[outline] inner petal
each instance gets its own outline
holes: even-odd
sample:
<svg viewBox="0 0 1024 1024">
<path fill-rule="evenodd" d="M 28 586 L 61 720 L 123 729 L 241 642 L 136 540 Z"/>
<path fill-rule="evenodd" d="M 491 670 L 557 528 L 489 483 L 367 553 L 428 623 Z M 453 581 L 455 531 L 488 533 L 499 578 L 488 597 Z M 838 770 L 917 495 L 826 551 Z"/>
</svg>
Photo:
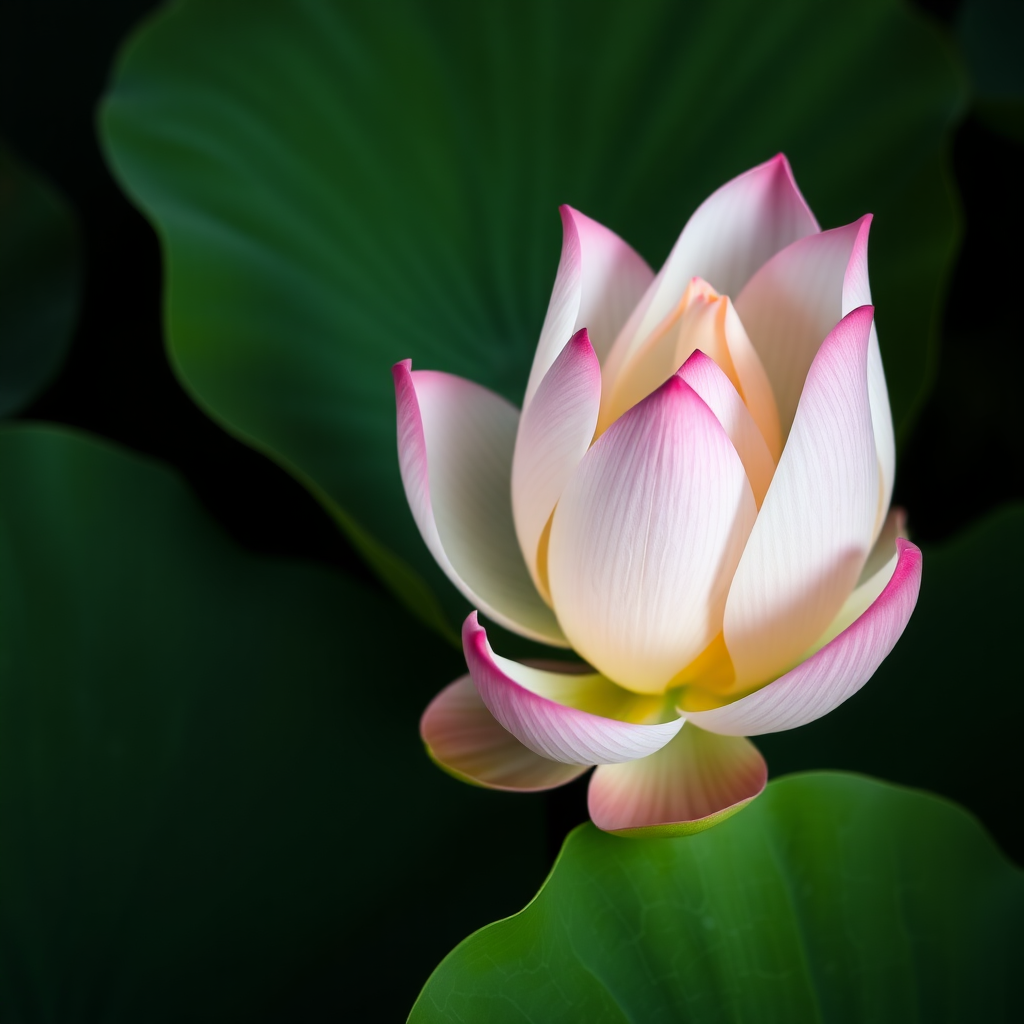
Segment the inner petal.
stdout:
<svg viewBox="0 0 1024 1024">
<path fill-rule="evenodd" d="M 596 433 L 598 437 L 619 417 L 658 388 L 698 349 L 710 357 L 726 375 L 739 394 L 765 442 L 773 461 L 778 462 L 782 443 L 776 404 L 767 375 L 729 298 L 720 294 L 705 280 L 694 276 L 679 302 L 646 341 L 619 366 L 609 362 L 602 368 L 602 400 Z"/>
<path fill-rule="evenodd" d="M 637 693 L 662 694 L 681 667 L 691 663 L 721 630 L 725 601 L 734 570 L 758 513 L 749 482 L 735 447 L 707 404 L 679 376 L 671 375 L 666 383 L 619 419 L 589 450 L 572 477 L 555 510 L 548 551 L 548 580 L 557 619 L 577 652 L 610 679 Z"/>
<path fill-rule="evenodd" d="M 599 435 L 624 413 L 661 386 L 680 366 L 691 352 L 699 348 L 718 363 L 728 375 L 731 365 L 727 348 L 716 323 L 721 298 L 707 282 L 695 277 L 689 284 L 679 302 L 647 340 L 612 377 L 613 371 L 606 364 L 602 385 L 603 395 L 597 430 Z"/>
</svg>

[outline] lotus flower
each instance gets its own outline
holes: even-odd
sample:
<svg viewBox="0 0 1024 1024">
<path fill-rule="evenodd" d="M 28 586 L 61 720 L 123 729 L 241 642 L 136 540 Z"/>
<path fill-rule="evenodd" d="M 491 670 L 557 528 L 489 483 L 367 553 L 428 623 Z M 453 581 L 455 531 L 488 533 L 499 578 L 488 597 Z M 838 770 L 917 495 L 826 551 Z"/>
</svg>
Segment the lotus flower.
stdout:
<svg viewBox="0 0 1024 1024">
<path fill-rule="evenodd" d="M 468 379 L 395 365 L 400 468 L 409 505 L 427 546 L 454 584 L 489 619 L 532 640 L 575 651 L 585 663 L 520 664 L 495 653 L 474 610 L 461 635 L 469 672 L 442 691 L 422 715 L 421 732 L 433 760 L 460 779 L 496 789 L 535 791 L 561 785 L 597 765 L 589 785 L 589 811 L 599 828 L 622 834 L 686 834 L 712 825 L 758 796 L 767 781 L 766 763 L 747 736 L 791 729 L 826 715 L 864 685 L 898 640 L 917 602 L 922 553 L 903 537 L 903 515 L 889 509 L 895 466 L 894 434 L 867 280 L 868 216 L 842 228 L 821 231 L 781 154 L 724 185 L 695 210 L 658 275 L 616 234 L 570 207 L 561 207 L 564 246 L 521 409 Z"/>
</svg>

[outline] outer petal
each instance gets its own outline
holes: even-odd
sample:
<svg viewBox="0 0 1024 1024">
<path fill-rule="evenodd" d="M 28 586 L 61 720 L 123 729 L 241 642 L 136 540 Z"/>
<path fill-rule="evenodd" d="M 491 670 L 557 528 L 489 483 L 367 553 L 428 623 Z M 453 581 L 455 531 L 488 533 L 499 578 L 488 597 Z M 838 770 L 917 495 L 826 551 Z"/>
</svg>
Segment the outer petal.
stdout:
<svg viewBox="0 0 1024 1024">
<path fill-rule="evenodd" d="M 879 482 L 868 395 L 867 356 L 872 308 L 862 307 L 843 319 L 825 339 L 810 369 L 790 436 L 733 580 L 724 615 L 724 639 L 734 664 L 738 689 L 765 682 L 788 667 L 820 636 L 855 586 L 873 541 Z"/>
<path fill-rule="evenodd" d="M 574 765 L 618 763 L 644 757 L 667 744 L 682 726 L 682 719 L 645 725 L 641 719 L 656 717 L 662 702 L 637 697 L 598 675 L 563 674 L 531 668 L 494 655 L 474 611 L 463 626 L 463 644 L 470 673 L 485 705 L 497 721 L 532 751 L 546 758 Z"/>
<path fill-rule="evenodd" d="M 787 730 L 806 724 L 827 714 L 850 697 L 868 680 L 895 645 L 906 626 L 916 604 L 921 581 L 922 559 L 920 549 L 901 537 L 897 541 L 898 559 L 895 571 L 879 597 L 861 617 L 807 660 L 783 676 L 749 696 L 717 709 L 686 714 L 689 721 L 711 731 L 732 736 L 756 735 Z"/>
<path fill-rule="evenodd" d="M 730 736 L 716 736 L 688 723 L 668 745 L 646 758 L 619 765 L 600 766 L 591 779 L 588 795 L 590 817 L 599 828 L 622 835 L 642 837 L 686 835 L 707 829 L 735 813 L 763 791 L 767 781 L 767 767 L 761 754 L 746 738 Z"/>
<path fill-rule="evenodd" d="M 737 295 L 757 268 L 794 241 L 819 230 L 818 224 L 798 189 L 785 156 L 779 155 L 737 177 L 713 193 L 693 214 L 654 281 L 620 333 L 606 362 L 613 380 L 619 367 L 676 306 L 690 280 L 697 275 L 707 280 L 720 294 Z"/>
<path fill-rule="evenodd" d="M 871 304 L 867 264 L 867 247 L 871 218 L 869 214 L 854 223 L 799 240 L 775 256 L 754 275 L 736 299 L 736 308 L 771 380 L 784 435 L 790 429 L 808 369 L 824 337 L 840 319 L 859 306 Z M 895 446 L 892 422 L 876 331 L 872 324 L 868 363 L 871 412 L 882 479 L 879 528 L 891 496 L 895 467 Z"/>
<path fill-rule="evenodd" d="M 904 535 L 903 530 L 905 516 L 902 510 L 893 510 L 888 517 L 879 538 L 866 563 L 856 586 L 825 631 L 800 658 L 802 662 L 818 651 L 858 619 L 877 599 L 890 581 L 898 563 L 896 540 Z"/>
<path fill-rule="evenodd" d="M 694 659 L 720 631 L 727 589 L 757 512 L 754 499 L 737 451 L 710 409 L 679 376 L 675 376 L 619 419 L 590 448 L 563 494 L 554 515 L 548 554 L 549 585 L 560 624 L 576 651 L 608 677 L 636 692 L 660 693 L 678 671 Z"/>
<path fill-rule="evenodd" d="M 874 547 L 868 557 L 857 585 L 859 589 L 896 557 L 896 542 L 898 538 L 906 538 L 906 512 L 898 507 L 890 510 Z M 868 604 L 873 603 L 873 599 Z"/>
<path fill-rule="evenodd" d="M 580 328 L 586 327 L 599 358 L 605 355 L 622 326 L 653 278 L 653 272 L 638 254 L 612 231 L 568 206 L 561 206 L 560 211 L 563 227 L 563 248 L 554 286 L 532 366 L 523 405 L 524 410 L 528 407 L 547 372 L 566 343 Z"/>
<path fill-rule="evenodd" d="M 484 388 L 449 374 L 412 370 L 408 359 L 393 367 L 396 390 L 399 462 L 407 499 L 420 532 L 437 562 L 466 597 L 497 622 L 525 636 L 559 646 L 567 644 L 552 613 L 534 587 L 516 539 L 512 517 L 510 487 L 512 457 L 519 416 L 513 405 Z"/>
<path fill-rule="evenodd" d="M 470 676 L 466 675 L 455 681 L 439 693 L 425 710 L 420 723 L 420 732 L 431 758 L 442 768 L 461 780 L 493 789 L 531 792 L 554 788 L 570 781 L 587 770 L 585 766 L 569 765 L 542 757 L 527 748 L 497 722 L 485 706 Z"/>
<path fill-rule="evenodd" d="M 872 323 L 868 354 L 868 381 L 873 425 L 881 479 L 878 522 L 877 529 L 881 528 L 891 500 L 895 474 L 896 452 L 894 429 L 876 326 Z M 871 304 L 867 257 L 870 219 L 858 234 L 844 278 L 842 312 L 844 316 L 859 306 Z"/>
<path fill-rule="evenodd" d="M 538 556 L 540 542 L 561 493 L 591 443 L 596 425 L 601 395 L 601 370 L 585 328 L 573 336 L 554 362 L 520 420 L 512 466 L 512 506 L 518 540 L 535 584 L 543 596 L 547 594 L 546 555 Z"/>
<path fill-rule="evenodd" d="M 762 434 L 732 382 L 714 361 L 698 349 L 689 358 L 677 373 L 711 409 L 734 445 L 745 469 L 757 506 L 761 506 L 775 470 L 775 465 Z"/>
</svg>

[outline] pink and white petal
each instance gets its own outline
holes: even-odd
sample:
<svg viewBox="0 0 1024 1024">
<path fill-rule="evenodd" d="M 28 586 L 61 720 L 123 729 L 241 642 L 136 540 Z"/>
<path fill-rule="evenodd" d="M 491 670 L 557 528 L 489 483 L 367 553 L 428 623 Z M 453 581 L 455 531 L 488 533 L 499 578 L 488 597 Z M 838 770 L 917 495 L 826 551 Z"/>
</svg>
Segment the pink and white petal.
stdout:
<svg viewBox="0 0 1024 1024">
<path fill-rule="evenodd" d="M 556 359 L 520 420 L 512 465 L 511 488 L 513 513 L 517 537 L 535 586 L 544 597 L 547 593 L 546 579 L 538 560 L 539 543 L 564 488 L 591 443 L 596 426 L 601 396 L 601 370 L 585 328 L 575 334 Z"/>
<path fill-rule="evenodd" d="M 618 417 L 653 391 L 679 368 L 694 351 L 701 350 L 722 369 L 738 392 L 765 440 L 774 463 L 782 451 L 781 433 L 774 399 L 768 378 L 729 298 L 719 295 L 701 278 L 694 278 L 688 285 L 677 307 L 633 353 L 613 378 L 611 368 L 606 366 L 602 374 L 602 405 L 597 431 L 599 436 Z"/>
<path fill-rule="evenodd" d="M 510 403 L 479 385 L 448 374 L 413 370 L 407 359 L 393 367 L 396 392 L 399 464 L 406 496 L 419 530 L 435 559 L 459 590 L 493 620 L 524 636 L 558 646 L 568 646 L 554 616 L 535 588 L 517 542 L 511 508 L 510 477 L 519 413 Z"/>
<path fill-rule="evenodd" d="M 723 311 L 723 333 L 739 391 L 745 404 L 764 439 L 774 463 L 778 462 L 783 446 L 782 435 L 776 402 L 768 376 L 733 304 L 729 299 L 725 299 L 725 307 Z"/>
<path fill-rule="evenodd" d="M 625 764 L 600 766 L 591 778 L 588 794 L 589 813 L 595 825 L 606 831 L 630 837 L 679 836 L 706 830 L 740 810 L 764 790 L 768 776 L 766 763 L 754 745 L 742 737 L 714 735 L 688 723 L 674 739 L 661 750 L 645 758 Z"/>
<path fill-rule="evenodd" d="M 870 304 L 867 282 L 866 251 L 871 218 L 870 214 L 851 224 L 802 238 L 775 255 L 751 278 L 735 301 L 736 309 L 768 376 L 776 400 L 783 436 L 789 431 L 811 362 L 826 335 L 842 317 L 861 305 Z"/>
<path fill-rule="evenodd" d="M 737 295 L 756 270 L 772 256 L 796 240 L 821 230 L 796 185 L 788 160 L 781 154 L 742 174 L 715 191 L 691 216 L 662 268 L 617 337 L 607 360 L 601 362 L 610 369 L 605 381 L 613 379 L 634 349 L 643 343 L 665 317 L 672 312 L 692 278 L 698 276 L 709 282 L 720 294 Z"/>
<path fill-rule="evenodd" d="M 877 599 L 888 584 L 894 573 L 898 562 L 897 538 L 904 535 L 905 515 L 902 509 L 895 509 L 889 514 L 878 539 L 864 567 L 857 585 L 826 630 L 803 655 L 799 661 L 805 661 L 856 621 Z"/>
<path fill-rule="evenodd" d="M 723 332 L 719 328 L 719 312 L 723 299 L 700 277 L 690 281 L 672 314 L 663 319 L 656 330 L 635 350 L 613 380 L 603 372 L 602 405 L 598 425 L 599 435 L 624 413 L 652 393 L 674 374 L 693 351 L 700 348 L 714 360 L 721 360 L 731 366 Z"/>
<path fill-rule="evenodd" d="M 789 667 L 828 626 L 857 582 L 872 544 L 878 504 L 879 477 L 872 429 L 867 380 L 867 354 L 872 307 L 862 307 L 841 320 L 827 336 L 811 365 L 789 438 L 733 580 L 724 615 L 724 639 L 733 662 L 739 690 L 767 681 Z"/>
<path fill-rule="evenodd" d="M 800 665 L 761 689 L 735 702 L 712 710 L 687 713 L 687 720 L 701 728 L 725 735 L 748 736 L 788 730 L 811 722 L 829 713 L 859 690 L 870 678 L 894 646 L 906 627 L 917 601 L 921 581 L 922 559 L 920 549 L 901 537 L 897 542 L 898 558 L 895 570 L 879 597 L 860 618 Z"/>
<path fill-rule="evenodd" d="M 775 465 L 762 434 L 735 387 L 716 362 L 698 349 L 687 360 L 677 373 L 710 408 L 732 442 L 744 466 L 757 506 L 761 506 L 775 470 Z"/>
<path fill-rule="evenodd" d="M 639 255 L 611 230 L 564 204 L 560 209 L 563 228 L 563 246 L 555 281 L 536 351 L 523 404 L 524 411 L 528 407 L 547 372 L 567 342 L 579 329 L 586 327 L 599 360 L 604 357 L 625 321 L 653 279 L 653 272 Z"/>
<path fill-rule="evenodd" d="M 868 360 L 868 383 L 873 425 L 880 476 L 879 503 L 876 532 L 882 529 L 892 496 L 895 476 L 896 452 L 894 428 L 876 328 L 873 322 L 869 341 Z"/>
<path fill-rule="evenodd" d="M 475 612 L 468 617 L 463 628 L 463 645 L 470 673 L 483 702 L 497 721 L 535 754 L 567 764 L 582 765 L 617 763 L 647 756 L 671 740 L 683 725 L 680 717 L 667 722 L 641 722 L 634 719 L 656 717 L 661 704 L 627 692 L 597 674 L 559 673 L 537 669 L 501 658 L 492 651 Z"/>
<path fill-rule="evenodd" d="M 896 454 L 894 429 L 876 326 L 873 322 L 868 353 L 868 379 L 873 425 L 881 479 L 879 509 L 877 528 L 881 530 L 891 499 L 894 481 Z M 842 312 L 844 316 L 857 307 L 872 304 L 868 271 L 868 240 L 871 217 L 866 217 L 857 233 L 843 282 L 842 297 Z"/>
<path fill-rule="evenodd" d="M 532 792 L 555 788 L 572 780 L 587 770 L 586 766 L 568 765 L 542 757 L 526 747 L 496 721 L 484 704 L 470 676 L 466 674 L 440 692 L 428 706 L 420 720 L 420 732 L 430 757 L 445 771 L 462 780 L 491 789 Z"/>
<path fill-rule="evenodd" d="M 868 557 L 857 584 L 859 588 L 889 563 L 896 554 L 896 542 L 899 537 L 907 538 L 906 525 L 906 511 L 898 507 L 890 510 L 872 550 Z"/>
<path fill-rule="evenodd" d="M 554 513 L 548 551 L 548 581 L 561 628 L 579 654 L 616 683 L 640 693 L 661 693 L 679 670 L 693 660 L 720 631 L 729 583 L 757 514 L 754 497 L 737 451 L 711 410 L 681 378 L 674 375 L 655 392 L 623 415 L 590 448 L 567 486 Z"/>
</svg>

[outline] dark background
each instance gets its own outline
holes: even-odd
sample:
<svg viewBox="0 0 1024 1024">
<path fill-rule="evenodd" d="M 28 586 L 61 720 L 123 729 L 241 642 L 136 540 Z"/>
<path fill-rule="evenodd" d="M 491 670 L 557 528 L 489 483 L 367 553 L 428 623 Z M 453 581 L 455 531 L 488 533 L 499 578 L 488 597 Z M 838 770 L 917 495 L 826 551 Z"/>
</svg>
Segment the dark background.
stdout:
<svg viewBox="0 0 1024 1024">
<path fill-rule="evenodd" d="M 234 538 L 253 551 L 325 561 L 377 587 L 378 583 L 314 499 L 283 470 L 228 436 L 197 408 L 175 380 L 164 355 L 161 316 L 162 259 L 156 233 L 121 193 L 102 160 L 96 137 L 93 115 L 121 40 L 155 4 L 138 0 L 109 0 L 100 4 L 7 2 L 0 12 L 0 135 L 15 152 L 62 191 L 78 214 L 84 251 L 84 297 L 71 352 L 58 378 L 20 418 L 60 422 L 91 431 L 176 465 L 210 511 Z M 993 129 L 972 109 L 952 136 L 951 161 L 963 207 L 963 241 L 950 281 L 942 323 L 942 345 L 936 385 L 900 455 L 894 501 L 908 509 L 915 541 L 941 543 L 1006 500 L 1024 497 L 1020 319 L 1016 309 L 1022 277 L 1022 148 Z M 547 795 L 551 853 L 556 852 L 567 829 L 586 818 L 584 781 Z M 952 30 L 958 7 L 956 2 L 923 2 L 918 5 Z"/>
</svg>

